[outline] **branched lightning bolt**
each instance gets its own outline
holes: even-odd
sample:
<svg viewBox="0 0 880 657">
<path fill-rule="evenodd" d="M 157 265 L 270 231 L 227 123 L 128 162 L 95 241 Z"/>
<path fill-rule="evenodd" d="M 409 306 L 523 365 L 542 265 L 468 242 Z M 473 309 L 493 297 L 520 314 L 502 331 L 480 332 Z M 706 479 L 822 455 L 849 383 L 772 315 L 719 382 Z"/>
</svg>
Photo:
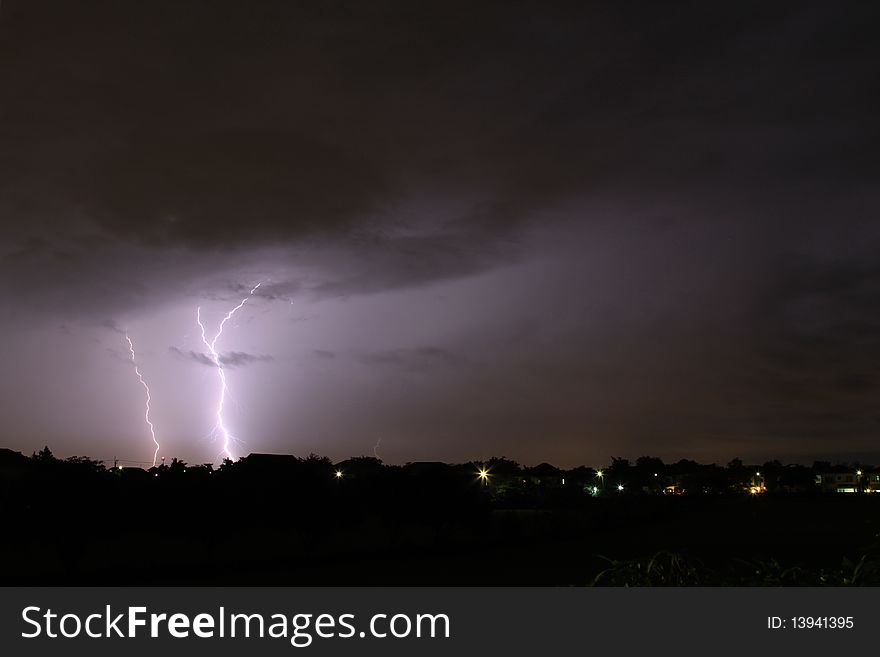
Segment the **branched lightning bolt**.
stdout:
<svg viewBox="0 0 880 657">
<path fill-rule="evenodd" d="M 145 390 L 146 401 L 145 402 L 145 421 L 149 428 L 152 439 L 155 445 L 155 449 L 153 457 L 152 464 L 155 467 L 160 446 L 156 438 L 154 426 L 150 418 L 151 404 L 151 396 L 149 387 L 139 369 L 136 358 L 135 352 L 132 341 L 126 332 L 125 338 L 128 343 L 131 356 L 131 360 L 134 366 L 138 379 Z"/>
<path fill-rule="evenodd" d="M 227 313 L 220 323 L 217 332 L 211 340 L 207 339 L 204 325 L 201 320 L 200 307 L 197 308 L 197 322 L 201 332 L 201 339 L 209 351 L 211 359 L 217 370 L 220 386 L 220 394 L 216 414 L 216 422 L 212 433 L 216 434 L 219 430 L 223 440 L 223 452 L 227 458 L 234 459 L 229 445 L 237 438 L 228 431 L 223 419 L 223 411 L 228 388 L 225 373 L 219 354 L 216 349 L 216 343 L 222 334 L 224 326 L 238 310 L 242 308 L 248 300 L 260 286 L 262 282 L 258 282 L 251 290 L 248 296 L 243 299 L 239 304 Z"/>
</svg>

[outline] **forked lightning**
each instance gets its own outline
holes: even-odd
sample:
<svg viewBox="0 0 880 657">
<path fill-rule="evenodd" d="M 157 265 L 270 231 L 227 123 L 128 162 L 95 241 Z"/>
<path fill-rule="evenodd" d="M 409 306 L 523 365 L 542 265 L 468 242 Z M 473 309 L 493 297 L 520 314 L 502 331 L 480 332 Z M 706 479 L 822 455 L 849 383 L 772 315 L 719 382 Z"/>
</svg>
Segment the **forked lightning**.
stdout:
<svg viewBox="0 0 880 657">
<path fill-rule="evenodd" d="M 216 422 L 212 432 L 213 436 L 219 433 L 223 441 L 223 453 L 227 459 L 233 459 L 231 445 L 235 440 L 235 436 L 229 431 L 224 422 L 223 411 L 228 388 L 224 369 L 219 354 L 216 349 L 217 342 L 223 332 L 224 325 L 230 320 L 237 311 L 241 309 L 260 286 L 261 282 L 253 287 L 248 295 L 238 305 L 228 312 L 220 323 L 217 332 L 210 341 L 207 339 L 204 325 L 201 320 L 200 307 L 197 308 L 197 322 L 201 331 L 201 337 L 204 344 L 208 349 L 210 357 L 216 368 L 220 382 L 220 392 L 216 415 Z"/>
</svg>

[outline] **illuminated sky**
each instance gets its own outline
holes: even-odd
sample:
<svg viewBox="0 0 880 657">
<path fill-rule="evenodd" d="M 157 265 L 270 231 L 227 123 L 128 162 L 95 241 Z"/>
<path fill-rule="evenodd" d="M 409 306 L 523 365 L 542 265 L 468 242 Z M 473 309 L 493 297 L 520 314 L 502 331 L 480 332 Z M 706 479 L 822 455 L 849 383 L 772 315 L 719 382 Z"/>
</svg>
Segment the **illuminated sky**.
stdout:
<svg viewBox="0 0 880 657">
<path fill-rule="evenodd" d="M 212 326 L 259 281 L 262 288 L 227 327 L 217 349 L 229 359 L 229 426 L 245 443 L 236 450 L 346 456 L 377 453 L 386 461 L 465 460 L 503 454 L 526 463 L 573 465 L 648 454 L 706 461 L 875 457 L 880 421 L 880 220 L 878 216 L 878 50 L 871 5 L 748 2 L 585 8 L 579 3 L 377 3 L 177 1 L 152 2 L 4 0 L 0 13 L 0 352 L 0 445 L 29 452 L 47 443 L 58 453 L 148 461 L 153 447 L 143 420 L 143 398 L 121 330 L 129 331 L 153 397 L 153 419 L 165 454 L 196 462 L 215 461 L 221 448 L 209 439 L 218 384 L 195 325 L 198 305 Z"/>
</svg>

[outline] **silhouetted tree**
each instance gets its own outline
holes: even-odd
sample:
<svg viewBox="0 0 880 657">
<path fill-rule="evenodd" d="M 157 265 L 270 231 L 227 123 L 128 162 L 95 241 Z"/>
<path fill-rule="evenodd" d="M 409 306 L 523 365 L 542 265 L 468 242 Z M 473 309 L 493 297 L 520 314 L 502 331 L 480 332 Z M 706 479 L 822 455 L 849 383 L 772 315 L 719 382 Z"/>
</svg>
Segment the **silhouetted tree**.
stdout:
<svg viewBox="0 0 880 657">
<path fill-rule="evenodd" d="M 781 472 L 779 478 L 779 483 L 786 491 L 793 492 L 808 492 L 816 489 L 816 485 L 815 476 L 812 469 L 801 465 L 793 464 L 789 464 L 784 467 Z"/>
<path fill-rule="evenodd" d="M 664 463 L 659 457 L 642 456 L 636 459 L 636 468 L 640 470 L 661 473 L 665 467 Z"/>
<path fill-rule="evenodd" d="M 332 466 L 332 462 L 327 456 L 320 456 L 314 453 L 310 453 L 303 461 L 304 463 L 326 466 Z M 362 460 L 367 459 L 381 463 L 379 459 L 372 457 L 367 457 L 357 457 L 351 460 Z"/>
<path fill-rule="evenodd" d="M 488 460 L 485 465 L 493 475 L 504 476 L 516 476 L 521 474 L 522 468 L 520 464 L 503 456 L 499 457 L 493 457 Z"/>
<path fill-rule="evenodd" d="M 628 472 L 631 466 L 630 462 L 628 459 L 620 457 L 612 457 L 611 465 L 608 470 L 613 473 L 624 473 Z"/>
<path fill-rule="evenodd" d="M 182 473 L 185 471 L 187 464 L 185 461 L 180 460 L 174 457 L 169 467 L 169 474 L 177 474 Z"/>
<path fill-rule="evenodd" d="M 32 456 L 33 459 L 39 462 L 44 463 L 56 462 L 57 460 L 53 454 L 48 446 L 44 446 L 44 448 L 38 452 L 35 452 Z"/>
<path fill-rule="evenodd" d="M 103 462 L 91 459 L 85 456 L 72 456 L 64 460 L 65 465 L 74 467 L 86 472 L 95 473 L 106 471 Z"/>
<path fill-rule="evenodd" d="M 582 486 L 587 485 L 591 486 L 595 483 L 596 472 L 594 469 L 586 466 L 578 466 L 566 472 L 566 476 L 571 479 L 572 482 Z"/>
<path fill-rule="evenodd" d="M 340 462 L 335 466 L 347 476 L 364 477 L 378 476 L 382 474 L 385 468 L 381 460 L 372 456 L 359 456 Z M 322 470 L 330 469 L 333 465 L 329 459 L 324 458 L 320 461 Z"/>
<path fill-rule="evenodd" d="M 780 488 L 780 480 L 783 469 L 782 463 L 777 460 L 766 461 L 760 468 L 761 476 L 768 491 L 774 491 Z"/>
</svg>

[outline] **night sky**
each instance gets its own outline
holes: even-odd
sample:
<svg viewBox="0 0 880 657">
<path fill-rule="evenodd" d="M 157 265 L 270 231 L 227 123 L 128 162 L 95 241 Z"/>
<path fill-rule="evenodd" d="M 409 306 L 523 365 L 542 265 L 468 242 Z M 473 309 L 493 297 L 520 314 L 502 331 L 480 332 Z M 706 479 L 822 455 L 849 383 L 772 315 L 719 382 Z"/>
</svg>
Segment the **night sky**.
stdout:
<svg viewBox="0 0 880 657">
<path fill-rule="evenodd" d="M 0 19 L 0 445 L 28 453 L 48 443 L 57 454 L 149 461 L 152 451 L 143 416 L 144 400 L 122 333 L 128 330 L 153 397 L 153 419 L 165 456 L 217 462 L 220 448 L 210 436 L 219 383 L 196 326 L 197 306 L 211 327 L 262 282 L 218 342 L 230 388 L 226 421 L 243 442 L 235 452 L 323 453 L 335 459 L 375 452 L 387 462 L 479 459 L 501 454 L 525 463 L 605 464 L 611 456 L 802 461 L 880 457 L 880 139 L 880 52 L 876 3 L 607 3 L 232 1 L 2 0 Z"/>
</svg>

